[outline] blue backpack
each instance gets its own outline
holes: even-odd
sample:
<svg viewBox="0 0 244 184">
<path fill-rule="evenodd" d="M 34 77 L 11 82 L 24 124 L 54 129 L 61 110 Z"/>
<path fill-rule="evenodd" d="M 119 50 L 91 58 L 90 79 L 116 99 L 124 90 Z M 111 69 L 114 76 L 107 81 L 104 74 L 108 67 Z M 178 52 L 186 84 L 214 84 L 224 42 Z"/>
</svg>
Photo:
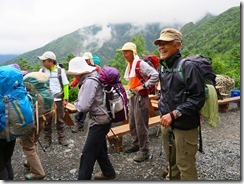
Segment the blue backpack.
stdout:
<svg viewBox="0 0 244 184">
<path fill-rule="evenodd" d="M 33 107 L 31 102 L 28 97 L 26 89 L 23 82 L 23 77 L 21 71 L 17 69 L 10 66 L 2 66 L 0 69 L 0 139 L 5 139 L 8 141 L 13 140 L 18 137 L 24 135 L 30 131 L 34 128 L 34 124 Z"/>
</svg>

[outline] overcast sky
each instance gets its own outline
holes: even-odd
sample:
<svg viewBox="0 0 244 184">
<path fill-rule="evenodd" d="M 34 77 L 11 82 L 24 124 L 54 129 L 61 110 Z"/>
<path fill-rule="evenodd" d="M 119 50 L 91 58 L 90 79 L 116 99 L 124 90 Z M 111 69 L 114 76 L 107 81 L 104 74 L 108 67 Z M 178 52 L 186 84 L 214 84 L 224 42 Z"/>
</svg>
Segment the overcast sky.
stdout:
<svg viewBox="0 0 244 184">
<path fill-rule="evenodd" d="M 0 22 L 1 26 L 0 33 L 0 54 L 20 54 L 43 46 L 51 41 L 76 30 L 82 27 L 94 24 L 120 23 L 125 22 L 131 22 L 137 24 L 160 22 L 163 24 L 175 23 L 179 22 L 182 23 L 195 22 L 204 16 L 207 12 L 212 14 L 217 15 L 234 6 L 240 6 L 241 1 L 237 0 L 0 0 Z"/>
</svg>

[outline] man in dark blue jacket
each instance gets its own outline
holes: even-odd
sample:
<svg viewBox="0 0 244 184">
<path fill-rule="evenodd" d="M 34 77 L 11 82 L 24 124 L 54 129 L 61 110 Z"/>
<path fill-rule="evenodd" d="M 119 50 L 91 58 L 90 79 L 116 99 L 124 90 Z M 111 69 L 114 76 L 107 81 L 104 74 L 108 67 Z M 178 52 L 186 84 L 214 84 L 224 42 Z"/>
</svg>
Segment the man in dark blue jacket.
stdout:
<svg viewBox="0 0 244 184">
<path fill-rule="evenodd" d="M 182 44 L 182 35 L 178 30 L 171 28 L 167 28 L 162 30 L 158 39 L 154 41 L 154 45 L 158 45 L 158 49 L 160 53 L 161 67 L 159 76 L 161 87 L 161 95 L 159 103 L 160 116 L 161 116 L 160 122 L 162 126 L 163 146 L 170 164 L 170 171 L 167 177 L 176 180 L 198 180 L 197 171 L 195 163 L 196 159 L 195 158 L 198 148 L 198 127 L 200 124 L 200 110 L 203 106 L 205 101 L 204 84 L 204 80 L 196 67 L 189 61 L 183 63 L 182 69 L 182 73 L 184 77 L 184 80 L 181 79 L 177 70 L 177 66 L 182 59 L 180 51 Z"/>
</svg>

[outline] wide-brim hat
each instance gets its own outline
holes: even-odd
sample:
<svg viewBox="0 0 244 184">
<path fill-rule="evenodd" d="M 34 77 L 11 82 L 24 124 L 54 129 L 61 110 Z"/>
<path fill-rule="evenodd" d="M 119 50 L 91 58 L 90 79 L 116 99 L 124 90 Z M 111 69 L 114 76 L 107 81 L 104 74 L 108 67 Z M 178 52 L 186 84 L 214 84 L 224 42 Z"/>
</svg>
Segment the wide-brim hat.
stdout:
<svg viewBox="0 0 244 184">
<path fill-rule="evenodd" d="M 73 75 L 79 75 L 92 72 L 93 71 L 97 68 L 92 66 L 91 66 L 87 64 L 87 63 L 83 57 L 76 57 L 72 59 L 69 62 L 69 67 L 67 72 L 65 73 Z"/>
<path fill-rule="evenodd" d="M 167 29 L 163 29 L 160 34 L 160 37 L 154 41 L 155 46 L 156 45 L 159 45 L 159 42 L 162 41 L 173 41 L 175 40 L 181 42 L 182 40 L 182 36 L 181 32 L 173 28 L 165 28 Z"/>
<path fill-rule="evenodd" d="M 19 65 L 15 63 L 16 64 L 11 64 L 10 66 L 15 68 L 21 71 L 22 75 L 24 76 L 29 72 L 21 70 L 20 66 Z"/>
<path fill-rule="evenodd" d="M 117 49 L 117 51 L 124 51 L 129 50 L 133 52 L 134 56 L 138 55 L 137 54 L 137 48 L 135 44 L 131 42 L 128 42 L 124 44 L 121 49 Z"/>
</svg>

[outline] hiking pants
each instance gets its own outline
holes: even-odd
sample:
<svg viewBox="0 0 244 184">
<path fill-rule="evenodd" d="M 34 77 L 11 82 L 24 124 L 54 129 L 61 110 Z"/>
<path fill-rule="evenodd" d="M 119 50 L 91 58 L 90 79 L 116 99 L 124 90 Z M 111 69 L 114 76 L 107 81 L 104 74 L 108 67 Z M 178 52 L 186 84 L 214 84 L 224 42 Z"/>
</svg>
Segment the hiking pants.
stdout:
<svg viewBox="0 0 244 184">
<path fill-rule="evenodd" d="M 0 139 L 0 180 L 13 180 L 14 176 L 12 167 L 11 162 L 11 158 L 13 154 L 16 141 L 17 140 L 13 140 L 8 142 L 6 140 L 2 139 Z"/>
<path fill-rule="evenodd" d="M 80 163 L 78 176 L 78 180 L 91 180 L 91 178 L 95 163 L 97 161 L 100 167 L 103 174 L 108 177 L 113 176 L 115 175 L 115 171 L 109 159 L 108 153 L 107 149 L 106 136 L 110 129 L 111 125 L 111 123 L 106 123 L 108 124 L 96 124 L 90 127 L 88 134 L 80 159 Z"/>
<path fill-rule="evenodd" d="M 62 100 L 60 101 L 55 101 L 56 108 L 56 112 L 55 112 L 57 117 L 56 130 L 57 128 L 58 138 L 59 140 L 65 137 L 64 130 L 65 132 L 65 125 L 64 116 L 64 112 L 63 101 Z M 47 122 L 45 123 L 44 130 L 44 139 L 52 141 L 52 119 L 55 117 L 50 116 L 50 118 L 47 118 Z"/>
<path fill-rule="evenodd" d="M 148 131 L 149 115 L 149 97 L 147 96 L 142 96 L 138 94 L 130 98 L 129 105 L 130 110 L 129 115 L 129 125 L 132 138 L 132 145 L 136 147 L 140 146 L 139 147 L 140 151 L 148 151 L 149 149 L 149 135 Z"/>
<path fill-rule="evenodd" d="M 40 177 L 40 178 L 45 176 L 45 173 L 38 155 L 38 140 L 41 132 L 44 126 L 44 121 L 40 121 L 39 124 L 39 133 L 36 132 L 36 129 L 32 129 L 34 130 L 24 136 L 20 137 L 20 143 L 24 153 L 26 156 L 27 162 L 30 167 L 30 172 L 34 174 L 35 176 Z"/>
<path fill-rule="evenodd" d="M 197 128 L 190 130 L 181 130 L 174 128 L 173 131 L 174 137 L 172 149 L 172 180 L 196 180 L 198 179 L 197 174 L 196 163 L 196 158 L 195 158 L 198 148 L 198 128 Z M 161 126 L 164 150 L 168 161 L 169 161 L 169 155 L 168 128 L 163 128 L 165 127 Z"/>
</svg>

